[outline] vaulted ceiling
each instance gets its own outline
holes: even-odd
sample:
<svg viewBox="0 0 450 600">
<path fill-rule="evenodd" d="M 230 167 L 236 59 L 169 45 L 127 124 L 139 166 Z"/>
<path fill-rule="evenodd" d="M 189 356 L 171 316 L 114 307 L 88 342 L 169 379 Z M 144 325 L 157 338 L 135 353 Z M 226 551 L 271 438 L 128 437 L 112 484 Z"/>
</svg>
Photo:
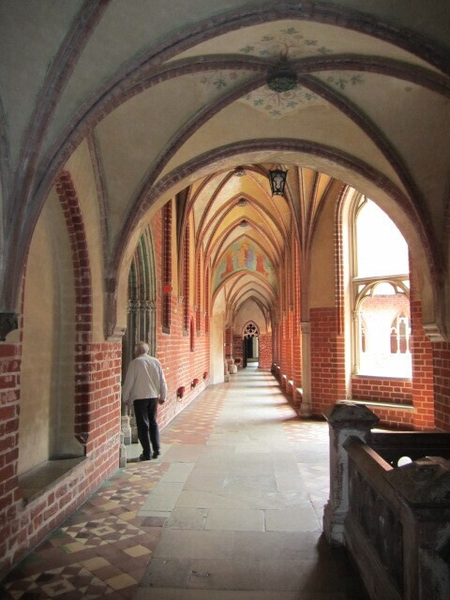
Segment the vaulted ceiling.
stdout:
<svg viewBox="0 0 450 600">
<path fill-rule="evenodd" d="M 135 230 L 143 227 L 146 213 L 192 184 L 190 195 L 199 241 L 215 266 L 218 281 L 237 309 L 249 295 L 266 307 L 277 292 L 277 268 L 288 236 L 295 230 L 303 248 L 307 248 L 321 199 L 335 181 L 350 184 L 376 200 L 398 222 L 407 214 L 414 225 L 403 231 L 409 242 L 421 240 L 435 268 L 440 269 L 448 252 L 445 221 L 450 187 L 450 67 L 448 37 L 450 3 L 440 0 L 431 7 L 420 0 L 408 2 L 339 0 L 327 2 L 260 1 L 106 0 L 95 2 L 77 0 L 3 0 L 0 5 L 0 103 L 2 200 L 4 208 L 3 248 L 12 291 L 2 293 L 3 305 L 16 303 L 21 271 L 34 224 L 56 175 L 71 155 L 87 143 L 97 179 L 107 231 L 105 273 L 113 278 Z M 255 273 L 225 275 L 227 251 L 241 240 L 263 256 L 263 269 L 273 268 L 273 276 L 262 281 Z M 279 95 L 266 86 L 267 72 L 285 54 L 298 75 L 297 89 Z M 283 164 L 290 168 L 288 200 L 270 196 L 266 172 L 272 164 Z M 238 165 L 246 167 L 243 178 L 233 174 Z"/>
</svg>

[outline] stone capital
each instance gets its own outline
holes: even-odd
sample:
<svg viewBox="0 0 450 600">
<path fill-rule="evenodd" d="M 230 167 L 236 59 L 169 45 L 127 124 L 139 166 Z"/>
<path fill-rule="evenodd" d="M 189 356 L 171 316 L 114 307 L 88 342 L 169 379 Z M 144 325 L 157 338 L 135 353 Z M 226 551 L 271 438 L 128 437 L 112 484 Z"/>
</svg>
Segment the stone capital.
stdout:
<svg viewBox="0 0 450 600">
<path fill-rule="evenodd" d="M 327 410 L 323 414 L 330 426 L 336 429 L 371 429 L 380 419 L 364 405 L 354 404 L 350 402 L 342 401 L 332 406 Z"/>
<path fill-rule="evenodd" d="M 311 322 L 307 321 L 309 322 L 302 321 L 304 322 L 300 322 L 301 331 L 305 336 L 305 334 L 308 335 L 311 333 Z"/>
</svg>

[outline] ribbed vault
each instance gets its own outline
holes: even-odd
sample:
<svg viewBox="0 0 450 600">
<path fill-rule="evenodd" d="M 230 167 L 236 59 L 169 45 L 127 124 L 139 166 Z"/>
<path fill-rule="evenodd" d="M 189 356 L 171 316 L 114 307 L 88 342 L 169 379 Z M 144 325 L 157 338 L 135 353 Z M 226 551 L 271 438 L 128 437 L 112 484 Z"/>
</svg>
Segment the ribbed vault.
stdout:
<svg viewBox="0 0 450 600">
<path fill-rule="evenodd" d="M 446 279 L 450 105 L 448 38 L 444 33 L 450 10 L 447 2 L 439 2 L 432 16 L 421 1 L 406 9 L 401 3 L 381 2 L 354 11 L 352 2 L 336 0 L 310 3 L 283 1 L 213 3 L 199 0 L 195 5 L 177 0 L 156 10 L 147 2 L 74 2 L 61 0 L 55 13 L 49 3 L 7 2 L 0 10 L 0 38 L 5 59 L 0 66 L 0 169 L 4 230 L 2 238 L 5 281 L 0 298 L 3 310 L 16 311 L 27 251 L 38 216 L 60 170 L 68 165 L 91 168 L 98 188 L 91 202 L 99 205 L 105 230 L 102 240 L 104 279 L 112 299 L 117 299 L 138 240 L 152 217 L 148 214 L 191 185 L 189 200 L 194 215 L 197 245 L 216 268 L 242 233 L 239 225 L 245 218 L 247 243 L 256 245 L 276 271 L 289 236 L 297 236 L 301 248 L 300 265 L 311 243 L 321 199 L 340 180 L 373 198 L 402 228 L 422 277 L 423 288 L 430 287 L 431 273 L 438 273 L 440 283 Z M 297 88 L 281 95 L 267 88 L 267 73 L 284 54 L 299 78 Z M 266 168 L 276 162 L 290 166 L 288 201 L 269 198 Z M 233 169 L 242 163 L 246 173 L 241 182 L 233 174 Z M 425 297 L 431 320 L 437 302 Z M 237 204 L 242 197 L 249 201 L 244 208 Z"/>
</svg>

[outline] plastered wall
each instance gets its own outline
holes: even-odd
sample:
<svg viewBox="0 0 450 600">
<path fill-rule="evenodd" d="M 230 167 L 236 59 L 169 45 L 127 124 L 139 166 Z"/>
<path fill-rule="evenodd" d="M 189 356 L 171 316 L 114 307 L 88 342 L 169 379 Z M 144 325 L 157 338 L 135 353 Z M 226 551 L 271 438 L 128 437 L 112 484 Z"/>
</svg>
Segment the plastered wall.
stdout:
<svg viewBox="0 0 450 600">
<path fill-rule="evenodd" d="M 74 439 L 73 426 L 74 366 L 73 361 L 74 343 L 74 287 L 71 264 L 71 253 L 62 211 L 56 194 L 52 194 L 47 201 L 37 225 L 29 251 L 24 290 L 24 323 L 21 386 L 21 405 L 19 433 L 19 473 L 23 473 L 48 458 L 63 454 L 79 453 L 80 449 Z"/>
</svg>

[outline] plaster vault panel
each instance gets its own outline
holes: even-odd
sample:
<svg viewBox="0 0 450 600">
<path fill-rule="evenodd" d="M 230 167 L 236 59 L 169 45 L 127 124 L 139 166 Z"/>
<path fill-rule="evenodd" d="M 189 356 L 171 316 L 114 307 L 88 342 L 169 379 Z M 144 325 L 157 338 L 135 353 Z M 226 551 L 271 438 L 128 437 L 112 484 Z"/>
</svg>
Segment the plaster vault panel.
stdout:
<svg viewBox="0 0 450 600">
<path fill-rule="evenodd" d="M 281 138 L 307 140 L 340 150 L 356 157 L 383 173 L 401 187 L 401 182 L 391 166 L 373 142 L 352 120 L 330 105 L 313 107 L 306 111 L 301 111 L 294 116 L 281 119 L 267 119 L 260 113 L 241 103 L 235 103 L 214 116 L 193 135 L 167 165 L 160 176 L 164 175 L 200 154 L 206 154 L 225 145 L 250 140 L 277 139 Z M 264 159 L 258 162 L 268 162 Z"/>
<path fill-rule="evenodd" d="M 410 53 L 388 43 L 368 35 L 340 27 L 326 24 L 290 19 L 271 22 L 242 29 L 224 34 L 201 44 L 185 52 L 179 54 L 176 58 L 186 58 L 204 55 L 227 54 L 240 54 L 274 60 L 278 59 L 282 54 L 286 54 L 290 60 L 314 56 L 329 56 L 339 54 L 349 54 L 365 56 L 382 56 L 428 67 L 429 64 Z"/>
<path fill-rule="evenodd" d="M 141 93 L 122 105 L 102 121 L 95 130 L 98 139 L 104 171 L 106 177 L 108 196 L 115 229 L 123 217 L 123 213 L 132 197 L 136 192 L 165 150 L 169 148 L 172 140 L 180 128 L 199 109 L 199 100 L 195 83 L 186 76 L 181 83 L 177 80 L 170 80 Z M 179 85 L 183 86 L 183 102 L 180 104 Z"/>
<path fill-rule="evenodd" d="M 8 123 L 8 138 L 12 163 L 16 165 L 24 131 L 35 108 L 36 100 L 49 67 L 63 41 L 71 22 L 82 3 L 81 0 L 60 0 L 57 11 L 52 3 L 35 3 L 17 1 L 11 2 L 0 2 L 0 76 L 1 103 Z M 20 32 L 16 27 L 20 22 Z"/>
</svg>

